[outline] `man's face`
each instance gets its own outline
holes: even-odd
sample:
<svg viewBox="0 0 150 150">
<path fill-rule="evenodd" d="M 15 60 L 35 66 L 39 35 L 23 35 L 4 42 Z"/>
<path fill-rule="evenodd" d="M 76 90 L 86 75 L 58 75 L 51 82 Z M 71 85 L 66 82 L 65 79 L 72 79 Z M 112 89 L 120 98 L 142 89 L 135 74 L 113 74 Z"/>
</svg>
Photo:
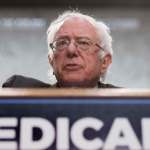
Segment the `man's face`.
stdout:
<svg viewBox="0 0 150 150">
<path fill-rule="evenodd" d="M 101 73 L 102 62 L 100 60 L 99 56 L 99 52 L 100 48 L 95 45 L 95 43 L 100 43 L 100 41 L 96 32 L 96 30 L 88 21 L 78 18 L 71 18 L 64 22 L 64 23 L 56 34 L 55 37 L 54 41 L 60 39 L 58 40 L 62 40 L 66 39 L 71 42 L 68 46 L 61 50 L 55 50 L 53 60 L 50 61 L 52 66 L 58 82 L 60 86 L 71 87 L 94 87 L 98 81 Z M 82 39 L 86 39 L 91 40 L 94 44 L 91 45 L 89 49 L 85 50 L 83 50 L 79 47 L 77 46 L 76 41 L 82 42 L 81 38 Z"/>
</svg>

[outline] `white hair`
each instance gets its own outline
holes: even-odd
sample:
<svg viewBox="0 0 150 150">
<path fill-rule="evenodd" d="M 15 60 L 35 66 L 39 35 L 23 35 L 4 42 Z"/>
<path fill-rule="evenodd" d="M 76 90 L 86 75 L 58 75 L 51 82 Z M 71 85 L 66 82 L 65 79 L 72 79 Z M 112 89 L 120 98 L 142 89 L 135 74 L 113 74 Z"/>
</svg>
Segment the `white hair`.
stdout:
<svg viewBox="0 0 150 150">
<path fill-rule="evenodd" d="M 102 59 L 105 55 L 109 53 L 112 57 L 113 52 L 112 45 L 112 38 L 110 34 L 110 30 L 108 26 L 104 23 L 101 21 L 99 21 L 92 17 L 88 15 L 85 15 L 79 12 L 75 11 L 67 11 L 65 12 L 59 16 L 58 17 L 57 19 L 52 22 L 51 23 L 47 31 L 47 40 L 49 53 L 49 57 L 50 56 L 52 60 L 53 58 L 53 52 L 50 46 L 48 45 L 54 41 L 55 35 L 61 27 L 65 21 L 71 18 L 77 17 L 80 18 L 87 20 L 88 22 L 94 26 L 97 31 L 97 32 L 99 36 L 100 41 L 101 39 L 101 46 L 104 50 L 105 51 L 100 51 L 100 59 Z M 102 75 L 103 76 L 102 78 L 106 77 L 104 76 L 106 75 Z"/>
</svg>

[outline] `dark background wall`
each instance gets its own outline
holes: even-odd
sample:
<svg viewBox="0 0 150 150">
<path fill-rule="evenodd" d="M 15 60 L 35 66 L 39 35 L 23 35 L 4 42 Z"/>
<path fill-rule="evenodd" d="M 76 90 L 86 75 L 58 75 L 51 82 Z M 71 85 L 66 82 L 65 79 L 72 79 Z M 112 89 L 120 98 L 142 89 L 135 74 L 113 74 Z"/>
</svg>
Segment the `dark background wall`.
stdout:
<svg viewBox="0 0 150 150">
<path fill-rule="evenodd" d="M 14 1 L 6 0 L 1 0 L 0 2 L 1 6 L 33 6 L 55 6 L 64 7 L 69 6 L 69 5 L 73 7 L 78 6 L 82 6 L 99 6 L 97 5 L 109 7 L 124 6 L 122 7 L 129 6 L 131 7 L 136 6 L 140 6 L 138 7 L 145 6 L 143 7 L 150 5 L 150 1 L 148 0 L 12 0 Z"/>
<path fill-rule="evenodd" d="M 57 15 L 67 9 L 79 8 L 81 12 L 94 16 L 99 20 L 104 21 L 110 27 L 113 38 L 113 48 L 114 50 L 113 63 L 107 75 L 106 82 L 108 82 L 119 86 L 135 88 L 150 88 L 150 64 L 149 59 L 150 53 L 149 49 L 150 37 L 150 11 L 149 7 L 150 2 L 147 0 L 111 0 L 94 0 L 90 1 L 84 0 L 69 0 L 71 1 L 63 0 L 59 1 L 59 0 L 52 1 L 48 0 L 30 0 L 23 1 L 17 0 L 13 1 L 5 0 L 1 0 L 0 3 L 1 8 L 0 11 L 0 77 L 0 84 L 10 76 L 13 74 L 20 74 L 37 78 L 44 81 L 53 83 L 54 79 L 48 77 L 48 71 L 49 67 L 47 58 L 47 54 L 46 31 L 49 24 Z"/>
</svg>

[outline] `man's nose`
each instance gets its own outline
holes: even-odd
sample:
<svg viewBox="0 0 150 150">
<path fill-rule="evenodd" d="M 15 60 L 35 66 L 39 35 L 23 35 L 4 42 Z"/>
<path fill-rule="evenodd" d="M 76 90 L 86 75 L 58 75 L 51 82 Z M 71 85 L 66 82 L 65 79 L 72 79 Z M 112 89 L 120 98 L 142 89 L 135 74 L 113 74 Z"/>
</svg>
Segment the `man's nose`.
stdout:
<svg viewBox="0 0 150 150">
<path fill-rule="evenodd" d="M 77 46 L 76 46 L 75 42 L 70 42 L 69 46 L 68 44 L 67 53 L 69 57 L 72 57 L 79 55 L 78 54 Z"/>
</svg>

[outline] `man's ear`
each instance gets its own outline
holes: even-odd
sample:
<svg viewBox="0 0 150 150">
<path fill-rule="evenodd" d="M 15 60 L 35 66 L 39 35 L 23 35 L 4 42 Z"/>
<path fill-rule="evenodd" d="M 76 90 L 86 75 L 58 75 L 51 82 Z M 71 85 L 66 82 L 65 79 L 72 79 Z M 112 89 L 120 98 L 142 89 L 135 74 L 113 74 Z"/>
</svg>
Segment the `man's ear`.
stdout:
<svg viewBox="0 0 150 150">
<path fill-rule="evenodd" d="M 102 60 L 101 61 L 101 69 L 100 67 L 101 71 L 102 74 L 106 72 L 109 66 L 112 62 L 112 56 L 110 54 L 106 54 Z"/>
<path fill-rule="evenodd" d="M 52 67 L 53 65 L 53 60 L 51 56 L 50 55 L 49 53 L 48 56 L 49 63 Z"/>
</svg>

